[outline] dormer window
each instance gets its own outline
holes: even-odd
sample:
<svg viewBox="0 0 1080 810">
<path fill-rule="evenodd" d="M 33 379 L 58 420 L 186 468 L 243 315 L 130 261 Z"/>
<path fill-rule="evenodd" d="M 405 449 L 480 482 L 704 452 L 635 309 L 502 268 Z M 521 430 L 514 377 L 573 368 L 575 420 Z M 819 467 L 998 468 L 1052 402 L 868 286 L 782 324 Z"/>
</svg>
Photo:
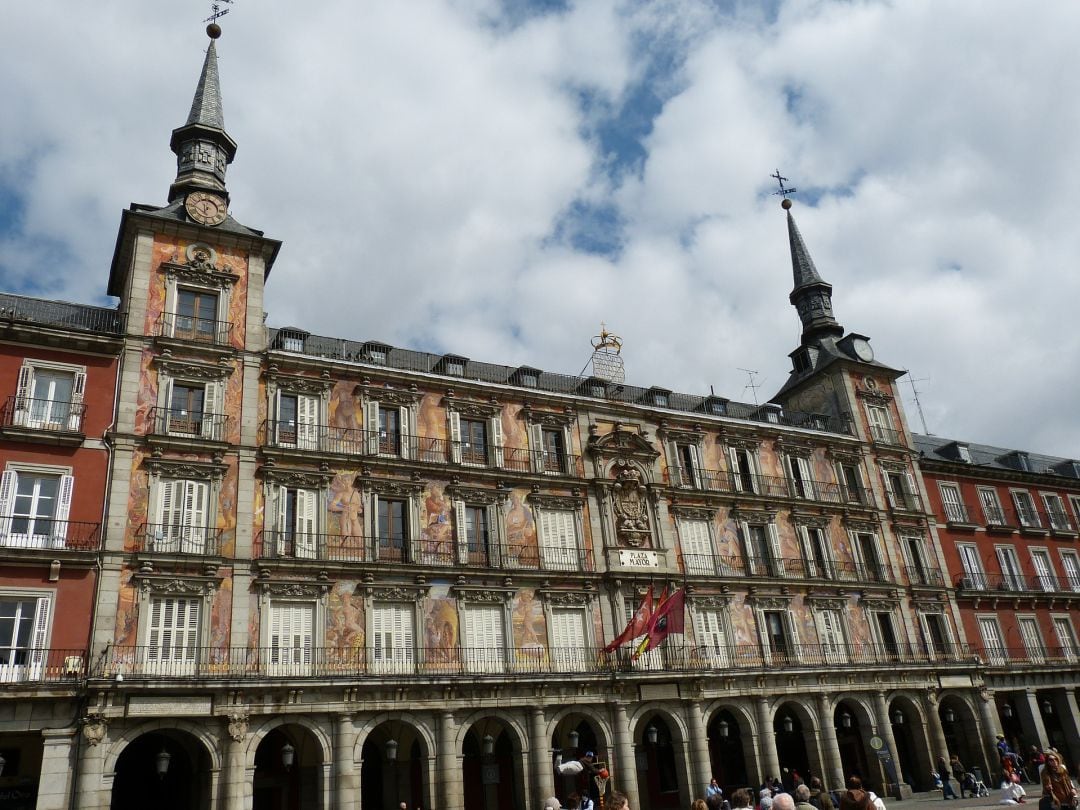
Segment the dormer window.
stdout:
<svg viewBox="0 0 1080 810">
<path fill-rule="evenodd" d="M 380 365 L 386 365 L 388 359 L 389 347 L 383 344 L 377 343 L 365 343 L 362 350 L 364 360 L 370 363 Z"/>
<path fill-rule="evenodd" d="M 436 367 L 436 371 L 440 372 L 449 376 L 464 376 L 468 359 L 463 357 L 451 355 L 445 355 L 439 362 Z"/>
<path fill-rule="evenodd" d="M 726 415 L 727 409 L 727 400 L 717 397 L 711 396 L 705 399 L 703 406 L 703 410 L 707 413 L 720 416 Z"/>
<path fill-rule="evenodd" d="M 670 407 L 670 397 L 671 393 L 669 390 L 655 387 L 649 389 L 647 399 L 653 406 L 666 408 Z"/>
<path fill-rule="evenodd" d="M 274 348 L 281 350 L 302 353 L 305 347 L 305 341 L 309 334 L 308 332 L 298 329 L 290 327 L 284 327 L 279 330 L 276 336 Z"/>
<path fill-rule="evenodd" d="M 539 369 L 523 366 L 517 369 L 512 376 L 511 380 L 513 383 L 523 387 L 535 388 L 538 386 L 539 376 L 542 372 Z"/>
<path fill-rule="evenodd" d="M 972 459 L 968 445 L 957 443 L 956 447 L 959 460 L 966 463 L 971 463 Z"/>
<path fill-rule="evenodd" d="M 1009 467 L 1026 472 L 1031 472 L 1032 470 L 1029 454 L 1023 451 L 1013 451 L 1000 458 L 999 461 Z"/>
</svg>

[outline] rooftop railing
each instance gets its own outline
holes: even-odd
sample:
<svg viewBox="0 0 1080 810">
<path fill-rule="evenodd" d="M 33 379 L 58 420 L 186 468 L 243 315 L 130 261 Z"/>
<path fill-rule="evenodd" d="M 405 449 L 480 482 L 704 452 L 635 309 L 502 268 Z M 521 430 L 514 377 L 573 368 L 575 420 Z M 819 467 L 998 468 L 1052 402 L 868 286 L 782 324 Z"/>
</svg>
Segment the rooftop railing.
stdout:
<svg viewBox="0 0 1080 810">
<path fill-rule="evenodd" d="M 10 321 L 60 327 L 65 330 L 100 333 L 110 335 L 122 335 L 124 330 L 124 316 L 116 309 L 64 302 L 36 299 L 12 294 L 0 293 L 0 322 Z"/>
<path fill-rule="evenodd" d="M 608 653 L 585 647 L 464 647 L 455 645 L 391 650 L 366 647 L 340 648 L 289 646 L 230 649 L 184 646 L 126 646 L 109 648 L 96 665 L 92 677 L 136 679 L 363 678 L 512 676 L 587 675 L 608 676 L 617 673 L 797 670 L 860 666 L 972 664 L 975 658 L 965 645 L 951 645 L 929 648 L 919 645 L 859 645 L 789 644 L 767 650 L 757 645 L 681 646 L 666 644 L 634 660 L 631 646 Z"/>
<path fill-rule="evenodd" d="M 11 396 L 6 401 L 0 413 L 0 427 L 19 427 L 35 430 L 51 432 L 81 433 L 86 407 L 85 403 Z"/>
<path fill-rule="evenodd" d="M 101 547 L 101 524 L 96 522 L 62 521 L 49 518 L 33 518 L 22 516 L 0 517 L 0 548 L 35 549 L 58 551 L 98 551 Z"/>
</svg>

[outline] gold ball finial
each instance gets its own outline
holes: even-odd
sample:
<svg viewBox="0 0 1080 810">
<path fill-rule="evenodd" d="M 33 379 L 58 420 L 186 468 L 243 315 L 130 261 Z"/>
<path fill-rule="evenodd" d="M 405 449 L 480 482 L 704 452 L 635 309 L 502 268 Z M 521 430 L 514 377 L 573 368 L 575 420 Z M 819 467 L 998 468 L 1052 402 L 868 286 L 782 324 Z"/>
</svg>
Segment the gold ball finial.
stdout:
<svg viewBox="0 0 1080 810">
<path fill-rule="evenodd" d="M 206 28 L 207 35 L 212 39 L 216 39 L 220 38 L 222 31 L 221 27 L 216 23 L 210 23 Z"/>
<path fill-rule="evenodd" d="M 789 210 L 792 206 L 792 201 L 786 198 L 782 201 L 781 205 L 784 210 Z"/>
</svg>

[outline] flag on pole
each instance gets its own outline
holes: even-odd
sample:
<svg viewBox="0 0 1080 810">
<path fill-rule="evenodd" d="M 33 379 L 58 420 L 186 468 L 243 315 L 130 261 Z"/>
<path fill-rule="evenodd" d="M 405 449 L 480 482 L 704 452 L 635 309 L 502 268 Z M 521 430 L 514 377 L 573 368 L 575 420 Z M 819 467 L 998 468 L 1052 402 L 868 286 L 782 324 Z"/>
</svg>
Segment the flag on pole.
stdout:
<svg viewBox="0 0 1080 810">
<path fill-rule="evenodd" d="M 679 589 L 668 597 L 662 597 L 651 617 L 645 630 L 645 636 L 639 644 L 632 655 L 632 659 L 636 659 L 641 655 L 656 647 L 669 635 L 673 633 L 684 633 L 684 625 L 685 589 Z"/>
<path fill-rule="evenodd" d="M 654 607 L 653 588 L 651 584 L 640 605 L 624 630 L 609 644 L 603 648 L 603 652 L 609 653 L 645 632 L 653 613 Z"/>
</svg>

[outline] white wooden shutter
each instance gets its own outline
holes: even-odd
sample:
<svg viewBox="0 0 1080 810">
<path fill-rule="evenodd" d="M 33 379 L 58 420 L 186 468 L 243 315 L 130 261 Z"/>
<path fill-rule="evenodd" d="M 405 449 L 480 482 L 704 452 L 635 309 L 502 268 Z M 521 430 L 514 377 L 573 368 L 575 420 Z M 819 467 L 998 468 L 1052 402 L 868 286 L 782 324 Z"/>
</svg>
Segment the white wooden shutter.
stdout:
<svg viewBox="0 0 1080 810">
<path fill-rule="evenodd" d="M 181 551 L 185 553 L 200 554 L 205 553 L 208 530 L 208 486 L 205 481 L 183 481 L 183 492 L 181 529 L 182 543 Z"/>
<path fill-rule="evenodd" d="M 64 547 L 68 533 L 68 521 L 72 499 L 74 477 L 70 475 L 61 475 L 59 483 L 57 502 L 54 512 L 52 535 L 53 546 L 59 548 Z"/>
<path fill-rule="evenodd" d="M 586 664 L 585 612 L 581 609 L 567 608 L 553 608 L 551 613 L 552 625 L 550 654 L 554 664 L 559 668 L 555 671 L 562 671 L 578 674 Z"/>
<path fill-rule="evenodd" d="M 184 481 L 172 479 L 161 479 L 159 483 L 159 503 L 157 525 L 154 538 L 154 551 L 175 551 L 179 544 L 184 515 L 182 506 L 184 496 L 183 487 Z"/>
<path fill-rule="evenodd" d="M 788 642 L 789 648 L 788 654 L 789 660 L 796 662 L 800 660 L 801 656 L 799 630 L 795 615 L 790 611 L 786 611 L 783 615 L 785 619 L 785 624 L 788 631 L 789 638 Z"/>
<path fill-rule="evenodd" d="M 1073 592 L 1080 591 L 1080 563 L 1078 563 L 1077 557 L 1070 553 L 1062 553 L 1061 558 L 1068 586 Z M 3 514 L 2 508 L 0 514 Z"/>
<path fill-rule="evenodd" d="M 79 430 L 81 423 L 81 408 L 84 397 L 86 381 L 86 373 L 82 371 L 74 372 L 71 398 L 71 402 L 68 421 L 68 429 L 74 431 Z"/>
<path fill-rule="evenodd" d="M 678 524 L 682 543 L 682 550 L 684 557 L 684 567 L 688 573 L 700 575 L 712 575 L 716 574 L 707 521 L 695 519 L 681 519 Z"/>
<path fill-rule="evenodd" d="M 168 377 L 162 378 L 159 374 L 159 383 L 162 389 L 159 395 L 159 401 L 164 407 L 164 412 L 158 411 L 159 416 L 156 424 L 151 427 L 152 431 L 167 434 L 171 432 L 173 384 L 173 379 Z"/>
<path fill-rule="evenodd" d="M 1030 659 L 1035 662 L 1040 663 L 1044 660 L 1044 650 L 1042 640 L 1035 620 L 1030 618 L 1020 618 L 1019 624 L 1024 645 Z"/>
<path fill-rule="evenodd" d="M 412 424 L 413 422 L 411 409 L 406 406 L 401 406 L 399 410 L 399 451 L 402 457 L 407 459 L 411 459 L 415 458 L 415 441 Z"/>
<path fill-rule="evenodd" d="M 297 447 L 305 449 L 316 449 L 319 445 L 319 415 L 321 399 L 315 396 L 299 394 L 297 398 Z"/>
<path fill-rule="evenodd" d="M 1050 591 L 1054 590 L 1054 586 L 1053 575 L 1050 569 L 1050 563 L 1046 553 L 1042 551 L 1032 550 L 1030 554 L 1037 580 L 1042 590 L 1046 591 Z"/>
<path fill-rule="evenodd" d="M 731 474 L 732 486 L 735 491 L 743 491 L 743 482 L 740 474 L 739 459 L 739 449 L 734 447 L 728 447 L 728 453 L 730 470 Z"/>
<path fill-rule="evenodd" d="M 15 398 L 14 424 L 19 425 L 27 424 L 31 409 L 29 400 L 33 388 L 34 368 L 30 365 L 24 365 L 20 367 Z"/>
<path fill-rule="evenodd" d="M 666 443 L 670 483 L 674 486 L 686 487 L 690 485 L 690 478 L 691 472 L 683 468 L 683 459 L 679 453 L 677 443 L 672 440 Z"/>
<path fill-rule="evenodd" d="M 1000 664 L 1004 663 L 1005 655 L 999 628 L 995 619 L 991 618 L 979 618 L 979 626 L 986 650 L 987 656 L 991 663 Z"/>
<path fill-rule="evenodd" d="M 205 385 L 204 391 L 203 410 L 201 416 L 201 434 L 203 438 L 215 440 L 223 440 L 222 417 L 218 414 L 221 389 L 221 382 L 210 382 Z"/>
<path fill-rule="evenodd" d="M 885 440 L 887 436 L 888 424 L 888 416 L 886 411 L 880 407 L 868 406 L 867 410 L 871 433 L 872 437 L 879 440 Z"/>
<path fill-rule="evenodd" d="M 197 656 L 199 620 L 201 606 L 198 598 L 155 597 L 151 599 L 150 618 L 146 641 L 147 647 L 146 657 L 149 662 L 165 662 L 194 664 Z"/>
<path fill-rule="evenodd" d="M 767 664 L 772 664 L 772 653 L 770 635 L 768 621 L 764 610 L 760 609 L 756 611 L 758 622 L 759 637 L 761 648 L 763 661 Z"/>
<path fill-rule="evenodd" d="M 505 668 L 505 644 L 502 611 L 502 606 L 472 605 L 466 608 L 464 612 L 466 659 L 470 672 L 502 672 Z"/>
<path fill-rule="evenodd" d="M 314 605 L 301 603 L 273 603 L 271 607 L 271 647 L 272 663 L 278 665 L 279 671 L 290 674 L 305 674 L 310 668 L 313 650 L 314 622 Z"/>
<path fill-rule="evenodd" d="M 996 550 L 1005 583 L 1006 588 L 1010 590 L 1024 590 L 1024 585 L 1015 554 L 1012 548 L 1005 547 L 1001 547 Z"/>
<path fill-rule="evenodd" d="M 454 513 L 454 519 L 456 530 L 456 556 L 458 564 L 466 564 L 468 561 L 468 535 L 466 509 L 465 503 L 461 500 L 455 500 L 453 505 Z"/>
<path fill-rule="evenodd" d="M 1064 617 L 1053 618 L 1053 623 L 1056 635 L 1064 658 L 1070 662 L 1075 660 L 1076 652 L 1076 648 L 1075 639 L 1069 619 Z"/>
<path fill-rule="evenodd" d="M 452 463 L 460 464 L 462 459 L 460 413 L 452 410 L 448 412 L 448 420 L 450 444 L 450 456 Z"/>
<path fill-rule="evenodd" d="M 370 455 L 377 455 L 379 450 L 380 431 L 379 426 L 379 402 L 372 400 L 368 400 L 364 405 L 364 416 L 365 428 L 367 436 L 367 443 L 366 452 Z"/>
<path fill-rule="evenodd" d="M 721 613 L 715 609 L 703 609 L 696 612 L 698 635 L 698 641 L 707 665 L 718 668 L 726 668 L 729 664 L 730 658 L 726 634 Z"/>
<path fill-rule="evenodd" d="M 987 584 L 982 564 L 975 546 L 969 545 L 959 545 L 958 550 L 964 572 L 968 581 L 967 586 L 974 589 L 985 589 Z"/>
<path fill-rule="evenodd" d="M 313 559 L 317 558 L 317 507 L 320 493 L 314 490 L 298 489 L 296 493 L 296 511 L 294 531 L 295 554 L 297 558 Z"/>
<path fill-rule="evenodd" d="M 538 424 L 533 424 L 528 427 L 531 453 L 531 467 L 533 472 L 537 473 L 541 473 L 545 471 L 546 463 L 546 450 L 544 442 L 542 425 Z"/>
<path fill-rule="evenodd" d="M 491 454 L 490 463 L 496 467 L 504 467 L 503 433 L 501 416 L 501 412 L 495 414 L 490 421 L 491 439 L 489 453 Z"/>
<path fill-rule="evenodd" d="M 947 520 L 957 522 L 964 522 L 966 516 L 959 490 L 955 485 L 941 485 L 940 489 L 943 504 Z"/>
<path fill-rule="evenodd" d="M 766 528 L 773 568 L 772 575 L 778 577 L 783 577 L 786 573 L 786 564 L 782 556 L 781 546 L 778 532 L 778 528 L 775 523 L 768 523 Z"/>
<path fill-rule="evenodd" d="M 17 473 L 13 470 L 5 470 L 0 477 L 0 546 L 6 542 L 11 530 L 12 514 L 14 510 L 14 502 L 17 485 Z"/>
<path fill-rule="evenodd" d="M 374 639 L 373 652 L 376 669 L 382 672 L 408 673 L 413 670 L 414 656 L 413 606 L 404 604 L 375 605 L 373 620 L 373 631 Z"/>
<path fill-rule="evenodd" d="M 541 546 L 541 558 L 543 566 L 546 570 L 577 571 L 577 547 L 574 514 L 571 510 L 545 509 L 540 512 Z"/>
<path fill-rule="evenodd" d="M 818 626 L 821 640 L 823 655 L 827 663 L 842 663 L 846 661 L 846 652 L 840 622 L 840 616 L 836 611 L 828 610 L 820 610 L 818 614 Z"/>
</svg>

